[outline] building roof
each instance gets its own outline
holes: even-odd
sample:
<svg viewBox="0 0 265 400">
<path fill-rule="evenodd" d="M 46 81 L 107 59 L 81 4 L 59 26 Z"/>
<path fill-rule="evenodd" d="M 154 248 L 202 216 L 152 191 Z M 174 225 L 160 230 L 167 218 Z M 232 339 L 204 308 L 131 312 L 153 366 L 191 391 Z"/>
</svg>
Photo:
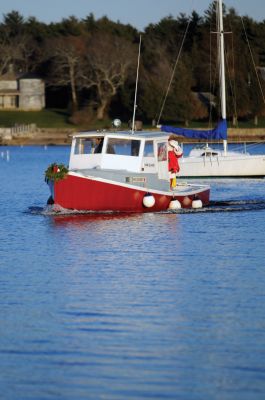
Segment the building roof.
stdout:
<svg viewBox="0 0 265 400">
<path fill-rule="evenodd" d="M 3 81 L 15 81 L 23 79 L 34 79 L 43 80 L 39 76 L 31 72 L 29 72 L 17 74 L 14 72 L 14 68 L 13 65 L 9 65 L 8 70 L 7 72 L 2 75 L 0 75 L 0 80 Z"/>
<path fill-rule="evenodd" d="M 22 79 L 35 79 L 42 80 L 42 78 L 36 74 L 31 72 L 26 72 L 28 73 L 23 73 L 18 75 L 17 78 L 17 79 L 21 80 Z"/>
</svg>

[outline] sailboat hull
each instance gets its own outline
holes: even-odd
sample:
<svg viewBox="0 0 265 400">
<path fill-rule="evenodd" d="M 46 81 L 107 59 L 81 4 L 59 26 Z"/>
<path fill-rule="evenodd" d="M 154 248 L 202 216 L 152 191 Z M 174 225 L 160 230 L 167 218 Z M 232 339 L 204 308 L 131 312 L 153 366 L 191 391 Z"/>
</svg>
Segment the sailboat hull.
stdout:
<svg viewBox="0 0 265 400">
<path fill-rule="evenodd" d="M 179 176 L 187 178 L 192 178 L 203 177 L 207 178 L 224 177 L 241 178 L 245 177 L 254 178 L 260 178 L 265 177 L 265 155 L 246 155 L 242 154 L 237 156 L 228 156 L 196 157 L 185 157 L 180 160 L 180 171 Z"/>
</svg>

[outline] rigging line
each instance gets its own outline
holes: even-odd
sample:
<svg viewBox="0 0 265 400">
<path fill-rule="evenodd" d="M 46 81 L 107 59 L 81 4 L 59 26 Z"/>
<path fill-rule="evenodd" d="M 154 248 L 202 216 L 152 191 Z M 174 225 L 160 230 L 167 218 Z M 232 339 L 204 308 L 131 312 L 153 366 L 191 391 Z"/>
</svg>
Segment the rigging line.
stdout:
<svg viewBox="0 0 265 400">
<path fill-rule="evenodd" d="M 212 19 L 211 17 L 209 28 L 209 42 L 210 52 L 209 59 L 210 65 L 209 78 L 209 82 L 210 96 L 211 96 L 211 94 L 214 96 L 214 94 L 216 90 L 217 72 L 218 71 L 217 64 L 218 66 L 218 61 L 217 59 L 215 64 L 214 66 L 213 50 L 212 50 L 215 45 L 212 40 L 212 34 L 214 33 L 212 28 L 213 24 Z M 214 97 L 211 100 L 211 97 L 210 97 L 209 101 L 210 101 L 209 113 L 208 128 L 211 129 L 213 128 L 213 113 L 214 109 L 216 106 L 215 102 Z M 218 20 L 217 15 L 216 13 L 215 27 L 217 26 Z"/>
<path fill-rule="evenodd" d="M 232 81 L 231 74 L 229 75 L 231 88 L 231 91 L 233 95 L 232 97 L 233 103 L 234 108 L 235 120 L 236 125 L 238 125 L 237 103 L 237 95 L 235 77 L 234 73 L 235 69 L 235 56 L 234 43 L 234 37 L 233 32 L 231 38 L 232 50 L 232 59 L 233 77 L 234 75 L 233 83 L 232 85 L 231 79 Z M 231 25 L 229 26 L 232 28 Z M 231 24 L 231 20 L 230 23 Z M 232 33 L 232 29 L 231 30 Z"/>
<path fill-rule="evenodd" d="M 218 88 L 217 81 L 221 79 L 219 78 L 218 80 L 219 68 L 219 61 L 218 56 L 216 57 L 215 62 L 214 64 L 212 55 L 214 47 L 217 44 L 213 44 L 212 38 L 212 34 L 216 34 L 215 30 L 212 30 L 213 21 L 210 21 L 210 39 L 209 37 L 210 43 L 210 93 L 214 94 L 217 90 L 221 91 L 219 86 L 219 90 Z M 220 116 L 220 112 L 218 106 L 217 108 L 218 102 L 217 102 L 213 99 L 210 103 L 210 108 L 209 125 L 209 129 L 213 127 L 213 111 L 215 107 L 219 116 Z M 215 29 L 218 24 L 218 17 L 216 13 Z M 218 42 L 218 37 L 217 40 Z"/>
<path fill-rule="evenodd" d="M 140 35 L 138 51 L 137 69 L 136 81 L 135 88 L 134 106 L 133 112 L 132 127 L 131 133 L 134 134 L 135 126 L 135 117 L 137 105 L 136 103 L 137 97 L 138 86 L 139 74 L 140 59 L 141 51 L 141 47 L 142 39 L 141 35 Z"/>
<path fill-rule="evenodd" d="M 182 40 L 178 55 L 177 56 L 170 80 L 169 83 L 168 87 L 165 94 L 161 109 L 161 111 L 160 111 L 157 123 L 159 125 L 161 117 L 161 116 L 163 112 L 167 97 L 169 93 L 171 86 L 175 73 L 176 68 L 179 61 L 182 50 L 187 34 L 191 22 L 191 18 L 190 18 L 188 23 L 184 34 Z"/>
<path fill-rule="evenodd" d="M 212 33 L 214 33 L 212 29 L 212 25 L 213 25 L 212 19 L 210 20 L 209 29 L 209 112 L 208 125 L 208 129 L 212 129 L 213 127 L 213 113 L 215 106 L 214 94 L 216 89 L 217 71 L 217 66 L 212 63 L 214 63 L 213 50 L 214 45 L 212 39 Z M 217 25 L 217 15 L 216 17 L 215 26 Z M 210 139 L 211 143 L 214 140 Z"/>
<path fill-rule="evenodd" d="M 212 50 L 212 35 L 210 34 L 209 37 L 209 46 L 210 50 L 209 61 L 210 65 L 209 72 L 209 93 L 210 91 L 209 98 L 209 112 L 208 127 L 210 128 L 212 124 L 212 120 L 213 106 L 211 99 L 212 87 Z M 211 33 L 211 23 L 210 25 L 210 33 Z"/>
<path fill-rule="evenodd" d="M 261 93 L 264 104 L 265 104 L 265 97 L 262 88 L 260 80 L 258 75 L 257 68 L 255 64 L 253 54 L 250 45 L 247 35 L 244 23 L 242 16 L 241 19 L 244 32 L 247 42 L 247 43 L 251 57 L 251 58 L 254 68 L 258 83 Z"/>
<path fill-rule="evenodd" d="M 229 24 L 230 32 L 226 32 L 230 34 L 231 34 L 231 62 L 230 64 L 229 61 L 228 51 L 226 46 L 225 58 L 226 62 L 226 68 L 228 72 L 228 79 L 231 95 L 233 108 L 232 121 L 233 126 L 238 126 L 238 122 L 237 103 L 237 91 L 236 87 L 235 70 L 235 54 L 234 39 L 234 35 L 232 27 L 232 22 L 230 17 L 228 20 Z M 230 68 L 231 63 L 232 65 Z"/>
<path fill-rule="evenodd" d="M 230 89 L 234 111 L 234 116 L 236 119 L 237 122 L 237 108 L 236 93 L 235 80 L 232 79 L 232 75 L 229 63 L 228 51 L 226 49 L 225 51 L 225 59 L 227 74 L 227 83 Z M 233 33 L 232 35 L 232 59 L 233 71 L 235 71 L 234 54 Z"/>
</svg>

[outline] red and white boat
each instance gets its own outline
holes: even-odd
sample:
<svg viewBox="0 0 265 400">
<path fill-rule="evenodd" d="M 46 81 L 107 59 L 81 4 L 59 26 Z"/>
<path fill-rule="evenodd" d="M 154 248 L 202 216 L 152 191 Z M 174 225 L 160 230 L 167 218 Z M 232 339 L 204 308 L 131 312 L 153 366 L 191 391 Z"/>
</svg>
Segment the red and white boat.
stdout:
<svg viewBox="0 0 265 400">
<path fill-rule="evenodd" d="M 190 184 L 179 179 L 175 188 L 171 191 L 168 167 L 168 134 L 157 132 L 123 132 L 114 130 L 105 132 L 86 132 L 73 135 L 69 165 L 69 169 L 66 175 L 60 180 L 46 177 L 51 191 L 51 197 L 48 203 L 53 203 L 65 209 L 84 211 L 101 212 L 111 211 L 116 212 L 134 212 L 138 213 L 163 211 L 168 209 L 187 208 L 199 208 L 209 204 L 210 187 L 206 185 Z M 100 142 L 100 148 L 96 148 L 96 142 Z"/>
</svg>

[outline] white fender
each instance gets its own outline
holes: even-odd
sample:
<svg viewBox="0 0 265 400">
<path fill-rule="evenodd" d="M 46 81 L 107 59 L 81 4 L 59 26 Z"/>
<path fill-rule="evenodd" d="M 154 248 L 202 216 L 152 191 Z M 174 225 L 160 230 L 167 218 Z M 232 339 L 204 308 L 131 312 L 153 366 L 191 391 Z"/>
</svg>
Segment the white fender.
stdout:
<svg viewBox="0 0 265 400">
<path fill-rule="evenodd" d="M 181 204 L 177 199 L 173 199 L 172 201 L 171 199 L 168 209 L 172 210 L 181 209 Z"/>
<path fill-rule="evenodd" d="M 199 199 L 195 199 L 197 200 L 193 200 L 192 203 L 192 208 L 197 209 L 202 208 L 202 201 Z"/>
<path fill-rule="evenodd" d="M 155 203 L 155 199 L 153 195 L 149 193 L 146 193 L 143 198 L 143 205 L 148 208 L 153 207 Z"/>
</svg>

